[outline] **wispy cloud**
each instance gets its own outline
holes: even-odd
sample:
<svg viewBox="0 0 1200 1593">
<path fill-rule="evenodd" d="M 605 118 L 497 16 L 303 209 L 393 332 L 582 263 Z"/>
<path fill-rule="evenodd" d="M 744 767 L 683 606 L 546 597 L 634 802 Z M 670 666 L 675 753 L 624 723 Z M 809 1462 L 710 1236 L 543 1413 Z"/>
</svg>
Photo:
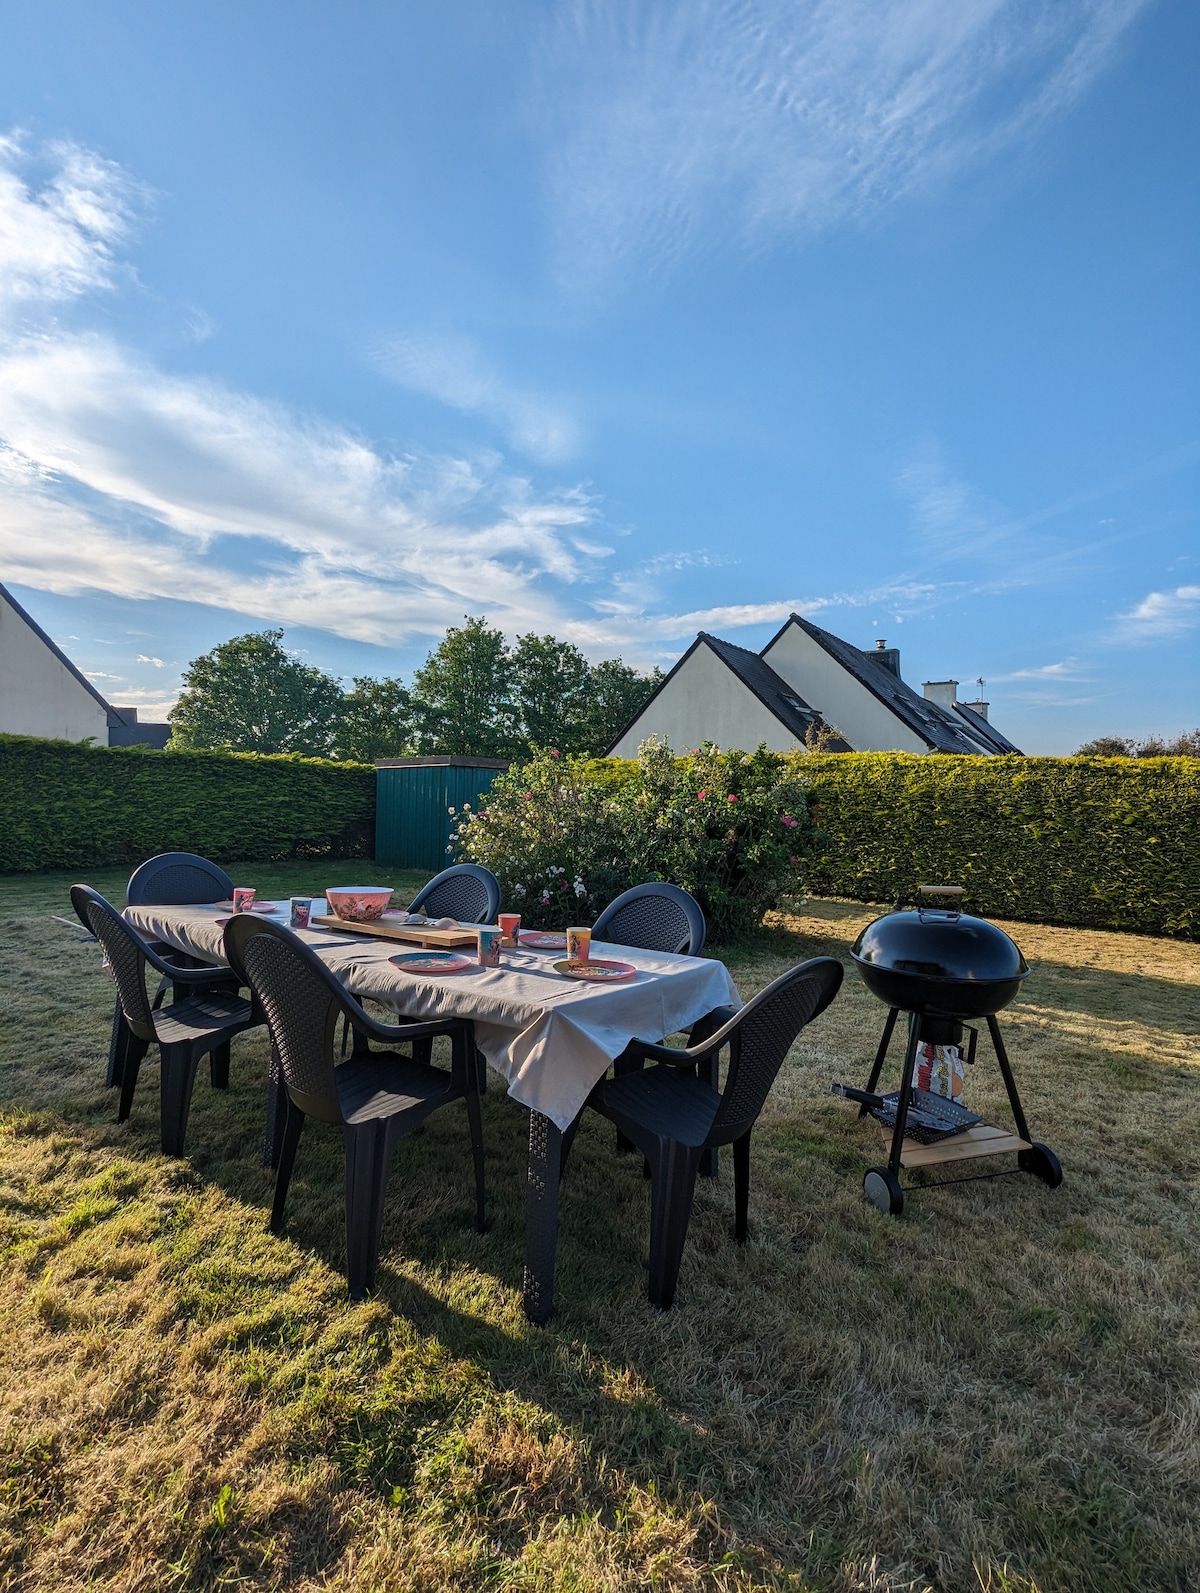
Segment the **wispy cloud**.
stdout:
<svg viewBox="0 0 1200 1593">
<path fill-rule="evenodd" d="M 146 192 L 113 163 L 73 143 L 55 143 L 42 153 L 42 164 L 49 163 L 50 175 L 40 187 L 31 186 L 26 173 L 37 164 L 19 136 L 0 136 L 0 317 L 37 305 L 51 305 L 107 288 L 127 269 L 119 263 L 115 249 L 128 237 L 136 204 L 144 201 Z"/>
<path fill-rule="evenodd" d="M 1078 660 L 1069 659 L 1039 666 L 1033 666 L 993 676 L 990 679 L 995 683 L 1018 681 L 1043 682 L 1054 682 L 1087 679 L 1084 668 Z"/>
<path fill-rule="evenodd" d="M 580 444 L 578 421 L 566 405 L 506 383 L 468 339 L 428 335 L 399 337 L 387 340 L 372 351 L 373 364 L 401 386 L 429 395 L 460 412 L 477 414 L 499 428 L 511 446 L 529 457 L 548 462 L 558 462 L 576 455 Z"/>
<path fill-rule="evenodd" d="M 485 611 L 508 630 L 562 628 L 567 592 L 587 593 L 605 549 L 593 532 L 596 504 L 578 485 L 545 492 L 495 455 L 390 454 L 345 428 L 207 380 L 170 376 L 107 335 L 68 329 L 53 314 L 56 303 L 113 285 L 122 269 L 115 246 L 128 235 L 135 184 L 86 150 L 64 145 L 40 153 L 46 174 L 39 188 L 30 176 L 31 157 L 11 138 L 0 143 L 0 317 L 0 573 L 11 580 L 66 594 L 93 589 L 128 597 L 175 597 L 383 644 L 437 634 L 468 611 Z"/>
<path fill-rule="evenodd" d="M 1118 634 L 1121 639 L 1129 641 L 1150 641 L 1178 636 L 1200 624 L 1200 585 L 1185 585 L 1166 592 L 1151 592 L 1132 609 L 1120 616 Z"/>
<path fill-rule="evenodd" d="M 661 270 L 717 238 L 754 246 L 867 217 L 893 201 L 943 183 L 1073 104 L 1105 65 L 1122 34 L 1148 0 L 911 0 L 578 0 L 560 13 L 547 41 L 539 101 L 549 108 L 552 148 L 550 181 L 559 234 L 561 276 L 570 284 L 591 283 L 633 263 Z"/>
</svg>

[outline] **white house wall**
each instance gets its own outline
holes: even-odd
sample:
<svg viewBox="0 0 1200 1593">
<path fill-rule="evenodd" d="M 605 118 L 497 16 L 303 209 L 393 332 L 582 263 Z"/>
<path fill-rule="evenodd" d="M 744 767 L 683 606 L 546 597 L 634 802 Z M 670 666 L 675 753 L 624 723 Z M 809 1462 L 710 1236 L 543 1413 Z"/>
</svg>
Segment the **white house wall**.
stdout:
<svg viewBox="0 0 1200 1593">
<path fill-rule="evenodd" d="M 653 734 L 661 735 L 677 754 L 709 740 L 726 749 L 754 750 L 763 741 L 771 750 L 788 751 L 798 744 L 782 724 L 706 644 L 698 646 L 613 748 L 611 756 L 634 757 L 639 744 Z"/>
<path fill-rule="evenodd" d="M 107 712 L 15 610 L 0 596 L 0 732 L 79 741 L 92 736 L 101 747 L 108 745 Z"/>
<path fill-rule="evenodd" d="M 931 750 L 926 743 L 798 625 L 790 624 L 763 655 L 765 661 L 794 689 L 800 698 L 819 710 L 826 723 L 836 726 L 855 751 L 901 751 L 925 754 Z"/>
</svg>

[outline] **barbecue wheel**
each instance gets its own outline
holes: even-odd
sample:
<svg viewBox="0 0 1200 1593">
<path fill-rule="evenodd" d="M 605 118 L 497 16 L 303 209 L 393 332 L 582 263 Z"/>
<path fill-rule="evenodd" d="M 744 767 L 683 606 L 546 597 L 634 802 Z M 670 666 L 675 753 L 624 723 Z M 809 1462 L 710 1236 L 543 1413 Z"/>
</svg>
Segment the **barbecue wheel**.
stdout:
<svg viewBox="0 0 1200 1593">
<path fill-rule="evenodd" d="M 889 1168 L 876 1166 L 869 1169 L 864 1178 L 864 1191 L 868 1200 L 877 1210 L 886 1215 L 901 1215 L 904 1204 L 904 1193 L 897 1177 Z"/>
<path fill-rule="evenodd" d="M 1034 1142 L 1029 1147 L 1018 1152 L 1018 1164 L 1022 1170 L 1038 1178 L 1051 1188 L 1056 1188 L 1062 1183 L 1063 1177 L 1061 1166 L 1055 1154 L 1044 1143 Z"/>
</svg>

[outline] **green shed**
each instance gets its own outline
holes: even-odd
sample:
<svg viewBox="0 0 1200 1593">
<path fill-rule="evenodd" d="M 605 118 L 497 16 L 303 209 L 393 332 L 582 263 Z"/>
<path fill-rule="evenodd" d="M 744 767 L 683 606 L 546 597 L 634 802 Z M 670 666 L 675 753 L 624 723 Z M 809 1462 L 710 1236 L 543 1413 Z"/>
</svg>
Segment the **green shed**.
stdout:
<svg viewBox="0 0 1200 1593">
<path fill-rule="evenodd" d="M 459 810 L 468 802 L 474 807 L 509 763 L 501 760 L 450 756 L 428 756 L 376 760 L 377 790 L 375 861 L 405 868 L 439 870 L 450 861 L 447 850 L 450 843 L 451 820 L 447 810 L 452 806 Z"/>
</svg>

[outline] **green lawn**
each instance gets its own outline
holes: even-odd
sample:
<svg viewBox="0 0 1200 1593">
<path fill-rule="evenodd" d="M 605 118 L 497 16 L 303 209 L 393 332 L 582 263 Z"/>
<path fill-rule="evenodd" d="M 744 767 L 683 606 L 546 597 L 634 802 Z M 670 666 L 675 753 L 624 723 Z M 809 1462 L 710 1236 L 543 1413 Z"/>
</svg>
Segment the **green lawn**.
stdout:
<svg viewBox="0 0 1200 1593">
<path fill-rule="evenodd" d="M 389 1196 L 378 1297 L 352 1306 L 342 1278 L 340 1150 L 335 1133 L 309 1130 L 298 1163 L 285 1238 L 266 1234 L 270 1182 L 260 1163 L 266 1045 L 261 1034 L 236 1042 L 229 1092 L 198 1083 L 184 1162 L 157 1153 L 157 1069 L 147 1065 L 130 1124 L 119 1128 L 103 1076 L 113 992 L 95 947 L 70 925 L 66 877 L 0 877 L 0 943 L 5 991 L 0 1034 L 0 1226 L 5 1284 L 0 1301 L 0 1589 L 625 1589 L 1004 1590 L 1191 1589 L 1200 1586 L 1200 1020 L 1200 974 L 1194 945 L 1110 934 L 1010 925 L 1036 969 L 1006 1028 L 1033 1127 L 1061 1153 L 1067 1181 L 1056 1193 L 1022 1177 L 917 1194 L 900 1222 L 881 1218 L 861 1198 L 861 1170 L 878 1156 L 876 1130 L 827 1093 L 830 1077 L 864 1077 L 884 1010 L 848 976 L 843 995 L 791 1052 L 754 1141 L 749 1246 L 732 1243 L 729 1176 L 700 1188 L 675 1311 L 656 1315 L 644 1303 L 648 1192 L 635 1158 L 617 1158 L 607 1125 L 585 1124 L 564 1186 L 557 1318 L 546 1331 L 528 1327 L 521 1311 L 526 1115 L 494 1080 L 484 1104 L 492 1230 L 474 1234 L 465 1125 L 449 1110 L 399 1149 Z M 817 952 L 843 956 L 869 909 L 816 901 L 726 955 L 743 994 Z M 417 880 L 359 864 L 245 866 L 237 879 L 272 897 L 383 874 L 403 891 Z M 999 1080 L 985 1058 L 968 1082 L 972 1105 L 999 1108 Z M 97 870 L 88 881 L 120 900 L 125 873 Z"/>
</svg>

